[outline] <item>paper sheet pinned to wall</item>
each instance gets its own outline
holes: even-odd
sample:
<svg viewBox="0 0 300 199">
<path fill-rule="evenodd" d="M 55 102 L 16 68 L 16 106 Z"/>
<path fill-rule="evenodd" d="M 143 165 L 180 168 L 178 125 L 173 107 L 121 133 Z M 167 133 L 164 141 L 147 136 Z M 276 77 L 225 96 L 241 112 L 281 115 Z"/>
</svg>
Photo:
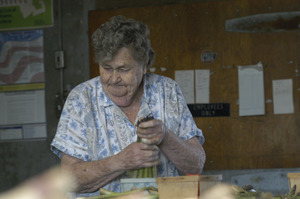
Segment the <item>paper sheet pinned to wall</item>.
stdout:
<svg viewBox="0 0 300 199">
<path fill-rule="evenodd" d="M 263 66 L 259 61 L 259 63 L 255 65 L 243 66 L 238 66 L 239 91 L 239 114 L 240 116 L 263 115 L 265 114 L 265 106 L 264 87 L 263 70 Z"/>
<path fill-rule="evenodd" d="M 284 79 L 282 80 L 274 80 L 272 81 L 273 93 L 273 98 L 274 114 L 285 114 L 294 113 L 293 93 L 293 90 L 292 79 Z"/>
<path fill-rule="evenodd" d="M 45 90 L 32 90 L 34 91 L 12 92 L 6 92 L 0 93 L 0 109 L 3 114 L 0 114 L 0 125 L 28 124 L 41 123 L 46 123 L 45 112 Z"/>
<path fill-rule="evenodd" d="M 196 103 L 209 103 L 209 92 L 210 74 L 210 70 L 206 69 L 198 69 L 200 70 L 195 70 L 195 74 L 196 78 L 195 80 L 196 96 Z"/>
<path fill-rule="evenodd" d="M 175 80 L 178 84 L 181 89 L 182 92 L 187 104 L 193 104 L 194 102 L 194 70 L 176 70 L 175 73 Z"/>
</svg>

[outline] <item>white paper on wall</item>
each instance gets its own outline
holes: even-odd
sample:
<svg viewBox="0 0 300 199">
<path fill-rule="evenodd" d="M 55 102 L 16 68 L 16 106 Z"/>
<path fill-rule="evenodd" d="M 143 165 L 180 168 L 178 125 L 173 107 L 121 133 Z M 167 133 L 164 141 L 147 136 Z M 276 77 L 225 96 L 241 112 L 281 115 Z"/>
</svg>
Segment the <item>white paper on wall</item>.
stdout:
<svg viewBox="0 0 300 199">
<path fill-rule="evenodd" d="M 210 75 L 210 70 L 206 69 L 198 69 L 200 70 L 195 70 L 195 74 L 196 78 L 195 80 L 196 94 L 196 103 L 209 103 L 209 97 L 210 91 L 209 93 Z"/>
<path fill-rule="evenodd" d="M 260 62 L 256 65 L 242 66 L 238 66 L 239 91 L 239 114 L 240 116 L 263 115 L 265 114 L 265 106 L 264 87 L 263 70 L 263 66 Z"/>
<path fill-rule="evenodd" d="M 28 124 L 31 123 L 46 123 L 45 112 L 45 90 L 31 90 L 33 91 L 5 92 L 0 93 L 0 108 L 3 114 L 0 114 L 0 125 Z"/>
<path fill-rule="evenodd" d="M 273 100 L 274 114 L 285 114 L 294 113 L 293 93 L 293 90 L 292 79 L 284 79 L 282 80 L 274 80 L 272 81 L 273 93 Z"/>
<path fill-rule="evenodd" d="M 181 89 L 182 92 L 187 104 L 193 104 L 194 102 L 194 70 L 176 70 L 175 73 L 175 80 L 178 84 Z"/>
</svg>

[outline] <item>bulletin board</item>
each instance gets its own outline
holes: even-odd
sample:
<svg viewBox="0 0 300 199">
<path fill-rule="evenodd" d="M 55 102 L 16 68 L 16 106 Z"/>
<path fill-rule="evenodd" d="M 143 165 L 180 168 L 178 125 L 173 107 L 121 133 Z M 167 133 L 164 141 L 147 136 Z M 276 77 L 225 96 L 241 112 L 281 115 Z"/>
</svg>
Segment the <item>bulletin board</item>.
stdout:
<svg viewBox="0 0 300 199">
<path fill-rule="evenodd" d="M 130 8 L 110 10 L 98 10 L 89 12 L 89 36 L 103 23 L 113 16 L 122 15 L 142 21 L 149 25 L 152 45 L 156 53 L 156 60 L 154 65 L 155 73 L 173 78 L 176 70 L 210 69 L 210 103 L 230 103 L 230 116 L 218 117 L 195 117 L 196 124 L 202 130 L 205 137 L 204 147 L 207 157 L 204 170 L 235 169 L 280 168 L 296 168 L 300 166 L 300 109 L 300 66 L 300 29 L 275 32 L 251 33 L 227 32 L 225 28 L 225 21 L 229 19 L 264 13 L 295 11 L 300 10 L 299 0 L 267 0 L 263 1 L 257 0 L 228 0 L 224 1 L 208 1 L 193 3 L 178 4 L 150 7 Z M 264 76 L 265 114 L 260 116 L 239 116 L 238 65 L 256 65 L 259 61 L 263 64 Z M 280 79 L 293 79 L 293 93 L 294 113 L 288 114 L 274 114 L 272 91 L 272 81 Z M 90 47 L 90 77 L 98 76 L 98 65 L 94 62 L 92 47 Z M 209 62 L 204 62 L 201 58 L 203 52 L 215 52 L 216 58 Z"/>
</svg>

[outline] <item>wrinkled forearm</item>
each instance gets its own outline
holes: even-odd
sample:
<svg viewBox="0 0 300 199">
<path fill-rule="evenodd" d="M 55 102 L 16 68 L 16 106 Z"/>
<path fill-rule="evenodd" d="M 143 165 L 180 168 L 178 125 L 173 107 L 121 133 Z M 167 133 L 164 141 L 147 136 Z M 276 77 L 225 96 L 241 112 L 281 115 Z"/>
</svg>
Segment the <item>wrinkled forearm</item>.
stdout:
<svg viewBox="0 0 300 199">
<path fill-rule="evenodd" d="M 181 173 L 185 174 L 189 173 L 194 174 L 201 174 L 201 173 L 203 169 L 206 157 L 205 152 L 202 146 L 198 141 L 197 138 L 190 138 L 192 139 L 186 141 L 181 139 L 172 132 L 168 131 L 165 137 L 159 147 L 161 151 L 176 167 L 180 172 Z"/>
<path fill-rule="evenodd" d="M 75 184 L 77 188 L 76 192 L 92 192 L 97 191 L 101 187 L 102 187 L 109 182 L 125 172 L 124 166 L 122 164 L 117 155 L 106 158 L 102 160 L 94 161 L 90 162 L 86 162 L 70 156 L 63 154 L 62 159 L 61 166 L 62 164 L 62 169 L 65 169 L 71 172 L 74 176 L 76 180 Z"/>
</svg>

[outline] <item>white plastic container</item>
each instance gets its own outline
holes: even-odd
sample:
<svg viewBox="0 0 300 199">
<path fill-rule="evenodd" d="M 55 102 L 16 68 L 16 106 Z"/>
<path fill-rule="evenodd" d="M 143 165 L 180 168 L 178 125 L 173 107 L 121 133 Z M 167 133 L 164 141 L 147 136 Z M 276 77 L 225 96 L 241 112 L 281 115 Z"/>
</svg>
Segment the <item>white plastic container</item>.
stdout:
<svg viewBox="0 0 300 199">
<path fill-rule="evenodd" d="M 123 189 L 123 191 L 130 191 L 134 189 L 137 189 L 152 186 L 156 188 L 157 188 L 156 178 L 127 178 L 125 179 L 121 179 L 120 181 L 122 185 Z"/>
</svg>

